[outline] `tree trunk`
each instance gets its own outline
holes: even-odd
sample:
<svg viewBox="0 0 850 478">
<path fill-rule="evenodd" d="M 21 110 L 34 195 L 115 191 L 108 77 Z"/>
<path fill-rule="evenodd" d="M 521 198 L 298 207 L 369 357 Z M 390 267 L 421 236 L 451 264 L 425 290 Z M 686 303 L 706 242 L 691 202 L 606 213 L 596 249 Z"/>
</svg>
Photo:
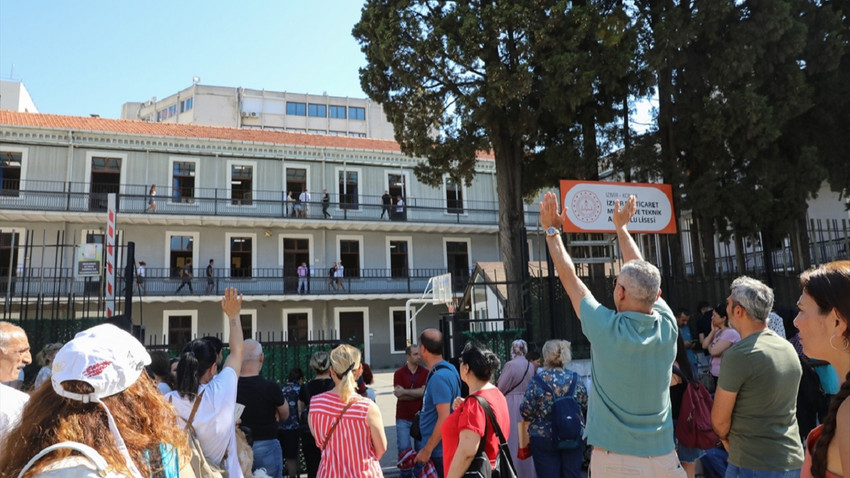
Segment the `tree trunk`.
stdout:
<svg viewBox="0 0 850 478">
<path fill-rule="evenodd" d="M 522 161 L 524 152 L 520 141 L 513 138 L 508 134 L 494 136 L 498 141 L 493 141 L 496 170 L 499 213 L 499 235 L 507 283 L 507 300 L 505 306 L 505 318 L 523 318 L 522 301 L 522 287 L 523 267 L 527 268 L 527 261 L 522 256 L 522 229 L 525 227 L 522 196 Z M 509 131 L 505 128 L 501 132 Z"/>
</svg>

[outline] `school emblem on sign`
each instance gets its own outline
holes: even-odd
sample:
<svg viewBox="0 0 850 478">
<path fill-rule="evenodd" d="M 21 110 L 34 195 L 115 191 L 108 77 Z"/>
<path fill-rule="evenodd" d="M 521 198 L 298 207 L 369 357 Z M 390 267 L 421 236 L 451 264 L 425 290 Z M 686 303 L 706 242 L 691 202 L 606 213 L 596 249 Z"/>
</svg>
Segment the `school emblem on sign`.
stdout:
<svg viewBox="0 0 850 478">
<path fill-rule="evenodd" d="M 570 207 L 576 218 L 585 223 L 591 223 L 597 220 L 602 211 L 602 203 L 596 194 L 587 190 L 581 190 L 576 193 L 573 198 Z"/>
</svg>

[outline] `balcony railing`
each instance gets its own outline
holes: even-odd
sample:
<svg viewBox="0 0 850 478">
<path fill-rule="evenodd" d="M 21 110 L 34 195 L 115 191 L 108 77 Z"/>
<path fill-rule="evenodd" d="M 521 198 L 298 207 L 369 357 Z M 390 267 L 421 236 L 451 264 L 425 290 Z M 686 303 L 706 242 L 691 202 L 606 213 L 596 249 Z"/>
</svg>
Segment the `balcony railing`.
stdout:
<svg viewBox="0 0 850 478">
<path fill-rule="evenodd" d="M 142 288 L 133 279 L 134 295 L 151 296 L 187 296 L 221 295 L 226 287 L 237 287 L 240 292 L 246 295 L 298 295 L 298 276 L 286 274 L 279 268 L 264 268 L 234 271 L 229 269 L 214 269 L 212 285 L 208 288 L 204 269 L 197 269 L 191 282 L 192 290 L 187 285 L 178 292 L 183 280 L 168 268 L 147 268 Z M 446 269 L 360 269 L 346 268 L 341 287 L 325 273 L 318 272 L 307 278 L 307 295 L 361 294 L 422 294 L 431 277 L 446 273 Z M 96 278 L 75 280 L 71 267 L 51 268 L 24 269 L 16 272 L 11 278 L 12 290 L 9 289 L 8 269 L 0 271 L 0 295 L 12 297 L 102 297 L 105 279 Z M 117 294 L 123 296 L 124 276 L 120 272 L 116 277 Z M 242 273 L 243 277 L 233 277 L 234 272 Z M 453 275 L 460 276 L 464 275 L 459 272 Z M 465 280 L 457 283 L 465 284 Z"/>
<path fill-rule="evenodd" d="M 81 212 L 102 212 L 106 210 L 108 193 L 117 192 L 117 209 L 124 214 L 160 214 L 206 216 L 230 216 L 268 218 L 279 218 L 283 220 L 325 220 L 320 193 L 311 193 L 311 201 L 302 205 L 304 210 L 303 216 L 298 214 L 295 201 L 286 201 L 285 192 L 264 190 L 242 192 L 218 188 L 159 187 L 155 199 L 157 212 L 147 211 L 149 185 L 102 185 L 74 182 L 22 180 L 0 188 L 0 209 Z M 425 223 L 450 223 L 484 225 L 498 225 L 498 203 L 491 201 L 453 200 L 449 202 L 441 198 L 427 198 L 405 197 L 403 206 L 397 206 L 395 198 L 392 205 L 384 207 L 378 195 L 347 195 L 356 199 L 351 202 L 340 202 L 338 195 L 332 193 L 327 212 L 335 221 L 391 221 Z M 536 206 L 525 207 L 525 224 L 537 225 L 539 215 Z"/>
</svg>

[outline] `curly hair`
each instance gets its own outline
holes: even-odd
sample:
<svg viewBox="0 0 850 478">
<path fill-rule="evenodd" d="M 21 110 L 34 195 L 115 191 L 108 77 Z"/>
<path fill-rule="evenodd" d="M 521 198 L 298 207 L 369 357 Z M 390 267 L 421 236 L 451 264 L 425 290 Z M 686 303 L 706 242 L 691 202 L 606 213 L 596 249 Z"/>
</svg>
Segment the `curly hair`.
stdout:
<svg viewBox="0 0 850 478">
<path fill-rule="evenodd" d="M 834 309 L 841 320 L 849 323 L 842 337 L 845 343 L 850 342 L 850 261 L 836 261 L 805 272 L 800 277 L 801 287 L 817 303 L 820 314 L 827 314 Z M 813 448 L 811 473 L 816 478 L 824 478 L 826 473 L 827 455 L 828 447 L 836 432 L 836 418 L 839 407 L 850 394 L 850 373 L 848 373 L 837 394 L 835 394 L 830 404 L 827 415 L 824 420 L 821 435 Z M 844 470 L 846 475 L 848 470 Z"/>
<path fill-rule="evenodd" d="M 124 457 L 115 445 L 114 437 L 110 431 L 105 410 L 99 403 L 85 403 L 59 396 L 51 386 L 44 386 L 35 391 L 24 410 L 19 425 L 8 432 L 0 454 L 0 476 L 16 476 L 31 458 L 48 446 L 65 441 L 75 441 L 91 446 L 103 456 L 112 470 L 129 474 Z M 169 445 L 178 450 L 181 465 L 189 460 L 189 448 L 186 434 L 177 424 L 175 411 L 146 375 L 142 374 L 138 380 L 123 392 L 103 399 L 103 403 L 109 408 L 133 461 L 144 477 L 161 471 L 161 465 L 156 464 L 151 466 L 145 456 L 147 450 L 157 457 L 159 443 Z M 59 450 L 39 461 L 27 472 L 26 477 L 36 476 L 47 464 L 71 456 L 71 450 Z M 93 389 L 87 383 L 76 381 L 64 382 L 65 390 L 77 393 L 91 393 Z"/>
</svg>

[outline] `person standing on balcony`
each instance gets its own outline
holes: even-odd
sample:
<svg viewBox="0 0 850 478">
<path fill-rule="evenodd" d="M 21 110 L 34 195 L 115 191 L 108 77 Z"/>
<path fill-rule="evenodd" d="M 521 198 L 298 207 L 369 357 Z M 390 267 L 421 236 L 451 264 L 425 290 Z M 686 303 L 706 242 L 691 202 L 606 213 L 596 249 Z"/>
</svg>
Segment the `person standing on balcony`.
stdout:
<svg viewBox="0 0 850 478">
<path fill-rule="evenodd" d="M 308 268 L 307 270 L 306 262 L 302 262 L 300 266 L 297 269 L 298 283 L 297 294 L 306 294 L 308 285 L 307 282 Z"/>
<path fill-rule="evenodd" d="M 175 292 L 175 294 L 180 292 L 187 284 L 191 295 L 193 293 L 193 289 L 191 281 L 193 277 L 192 258 L 187 258 L 185 265 L 181 269 L 180 276 L 181 274 L 181 284 Z"/>
<path fill-rule="evenodd" d="M 397 197 L 396 208 L 396 219 L 400 221 L 405 221 L 405 203 L 402 197 L 400 195 Z"/>
<path fill-rule="evenodd" d="M 137 266 L 136 282 L 139 294 L 146 292 L 145 280 L 146 272 L 146 262 L 140 260 L 138 267 Z"/>
<path fill-rule="evenodd" d="M 323 189 L 322 206 L 322 211 L 324 219 L 330 219 L 333 217 L 328 213 L 328 209 L 330 204 L 330 198 L 327 189 Z"/>
<path fill-rule="evenodd" d="M 207 282 L 205 290 L 205 294 L 210 294 L 214 286 L 214 270 L 213 268 L 214 264 L 214 260 L 210 259 L 209 263 L 206 269 L 206 274 Z"/>
<path fill-rule="evenodd" d="M 332 288 L 335 290 L 337 289 L 335 285 L 336 278 L 337 264 L 335 261 L 331 266 L 328 272 L 328 289 Z"/>
<path fill-rule="evenodd" d="M 157 186 L 154 184 L 152 184 L 149 191 L 148 198 L 148 206 L 146 207 L 145 212 L 149 211 L 155 213 L 157 209 L 156 201 L 155 201 Z"/>
<path fill-rule="evenodd" d="M 337 288 L 344 290 L 346 289 L 343 282 L 344 272 L 344 267 L 340 259 L 337 263 L 337 267 L 335 272 L 336 284 Z"/>
<path fill-rule="evenodd" d="M 385 214 L 389 220 L 392 214 L 391 210 L 392 202 L 392 197 L 386 189 L 381 197 L 382 205 L 382 212 L 380 218 L 383 219 Z"/>
<path fill-rule="evenodd" d="M 299 213 L 302 218 L 307 216 L 309 212 L 309 203 L 311 200 L 311 194 L 306 190 L 301 192 L 299 196 L 300 205 L 301 207 Z"/>
<path fill-rule="evenodd" d="M 292 191 L 287 191 L 284 197 L 284 217 L 289 217 L 290 215 L 294 215 L 294 211 L 293 206 L 294 200 L 292 196 Z"/>
</svg>

